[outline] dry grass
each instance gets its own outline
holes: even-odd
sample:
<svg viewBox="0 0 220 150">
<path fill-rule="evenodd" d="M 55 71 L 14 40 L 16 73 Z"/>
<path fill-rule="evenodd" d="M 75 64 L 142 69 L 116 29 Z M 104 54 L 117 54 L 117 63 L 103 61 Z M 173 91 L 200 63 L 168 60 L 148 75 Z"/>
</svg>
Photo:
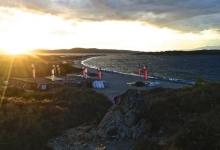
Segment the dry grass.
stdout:
<svg viewBox="0 0 220 150">
<path fill-rule="evenodd" d="M 27 150 L 31 149 L 36 150 L 43 149 L 47 149 L 47 140 L 52 137 L 60 134 L 66 129 L 80 125 L 86 122 L 90 122 L 94 123 L 94 126 L 98 124 L 101 119 L 106 113 L 111 104 L 107 97 L 105 95 L 97 93 L 91 89 L 77 90 L 67 89 L 63 89 L 52 94 L 47 92 L 35 94 L 34 92 L 31 98 L 31 93 L 29 93 L 28 98 L 18 97 L 11 97 L 3 99 L 2 107 L 0 110 L 0 149 L 3 150 L 18 149 Z M 35 99 L 34 96 L 40 97 L 45 99 Z M 50 98 L 45 98 L 48 96 Z"/>
<path fill-rule="evenodd" d="M 145 147 L 148 147 L 149 150 L 157 148 L 162 149 L 169 149 L 175 150 L 179 149 L 184 150 L 194 150 L 198 149 L 202 150 L 213 149 L 220 149 L 220 116 L 220 83 L 210 83 L 204 82 L 201 80 L 191 87 L 185 87 L 181 89 L 174 89 L 176 90 L 159 88 L 148 91 L 143 91 L 144 96 L 151 105 L 150 111 L 146 111 L 143 117 L 149 119 L 153 124 L 152 134 L 156 134 L 160 127 L 164 125 L 166 134 L 170 135 L 170 138 L 166 146 L 162 148 L 157 146 L 157 143 L 152 144 L 152 142 L 148 141 L 143 141 L 139 146 L 138 144 L 137 149 Z"/>
</svg>

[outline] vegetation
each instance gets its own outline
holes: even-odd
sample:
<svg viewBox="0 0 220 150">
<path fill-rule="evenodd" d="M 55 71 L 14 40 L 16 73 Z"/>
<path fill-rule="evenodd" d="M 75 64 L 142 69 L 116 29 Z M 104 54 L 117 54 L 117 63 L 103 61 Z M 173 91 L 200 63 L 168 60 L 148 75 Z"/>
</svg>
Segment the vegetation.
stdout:
<svg viewBox="0 0 220 150">
<path fill-rule="evenodd" d="M 5 93 L 9 97 L 2 98 L 2 106 L 0 109 L 0 150 L 8 150 L 12 149 L 21 150 L 27 150 L 31 149 L 36 150 L 43 149 L 47 149 L 47 142 L 49 138 L 56 136 L 60 134 L 66 129 L 74 127 L 80 125 L 84 123 L 92 122 L 95 127 L 101 120 L 101 119 L 106 113 L 111 104 L 107 97 L 103 94 L 97 93 L 91 89 L 72 89 L 64 88 L 54 92 L 30 93 L 25 93 L 22 89 L 14 88 L 8 88 Z M 15 96 L 17 97 L 10 97 Z"/>
<path fill-rule="evenodd" d="M 90 89 L 74 89 L 63 88 L 53 92 L 36 92 L 30 93 L 26 92 L 22 89 L 14 87 L 9 87 L 5 90 L 0 88 L 0 93 L 4 93 L 5 97 L 0 100 L 0 149 L 5 150 L 16 149 L 27 150 L 31 149 L 35 150 L 42 149 L 47 149 L 47 142 L 49 138 L 59 135 L 66 129 L 74 127 L 88 122 L 93 123 L 95 127 L 106 113 L 111 104 L 107 97 Z M 205 82 L 202 78 L 198 78 L 195 84 L 191 87 L 185 87 L 181 89 L 172 89 L 156 88 L 151 90 L 141 91 L 144 97 L 150 105 L 150 109 L 143 113 L 141 117 L 149 120 L 154 125 L 150 135 L 160 136 L 157 133 L 162 125 L 165 129 L 163 135 L 169 138 L 165 146 L 160 147 L 157 142 L 150 137 L 146 140 L 142 140 L 136 147 L 137 150 L 141 149 L 155 150 L 159 149 L 170 150 L 175 150 L 180 149 L 184 150 L 199 149 L 203 150 L 210 149 L 220 149 L 220 83 L 215 83 Z M 72 67 L 71 65 L 75 57 L 63 58 L 56 56 L 51 57 L 47 56 L 42 56 L 37 59 L 29 56 L 17 56 L 9 57 L 1 56 L 0 63 L 0 73 L 4 81 L 10 73 L 10 77 L 32 77 L 30 64 L 34 63 L 36 68 L 36 76 L 41 77 L 49 75 L 53 64 L 59 64 L 63 74 L 74 72 L 78 72 L 82 69 Z M 142 82 L 136 82 L 137 86 L 141 86 Z M 61 64 L 64 59 L 68 64 Z"/>
<path fill-rule="evenodd" d="M 179 149 L 184 150 L 192 150 L 196 149 L 205 150 L 209 149 L 212 150 L 220 148 L 220 94 L 220 83 L 212 83 L 204 82 L 201 78 L 197 80 L 195 85 L 191 87 L 185 87 L 181 89 L 170 89 L 158 88 L 147 91 L 143 91 L 142 93 L 146 99 L 151 105 L 150 110 L 145 112 L 142 117 L 149 119 L 153 125 L 152 133 L 158 137 L 157 133 L 161 125 L 165 128 L 164 136 L 170 137 L 165 147 L 159 147 L 157 142 L 154 141 L 150 138 L 141 142 L 135 149 L 152 149 L 175 150 Z"/>
<path fill-rule="evenodd" d="M 31 64 L 34 64 L 36 69 L 36 77 L 44 77 L 52 74 L 51 73 L 52 65 L 59 65 L 61 71 L 61 75 L 66 75 L 67 73 L 78 72 L 82 70 L 80 69 L 72 66 L 74 58 L 75 59 L 79 59 L 79 56 L 74 56 L 66 58 L 63 58 L 59 56 L 41 56 L 35 57 L 27 55 L 23 55 L 9 56 L 1 55 L 0 58 L 0 77 L 4 80 L 6 80 L 8 76 L 12 77 L 21 78 L 28 78 L 32 77 L 32 69 Z M 64 61 L 68 62 L 65 64 L 61 63 Z"/>
<path fill-rule="evenodd" d="M 106 113 L 111 104 L 107 97 L 103 94 L 97 93 L 91 89 L 75 89 L 63 88 L 53 92 L 25 92 L 24 89 L 16 87 L 0 87 L 0 150 L 27 150 L 31 149 L 36 150 L 43 149 L 47 149 L 47 143 L 49 138 L 60 135 L 65 130 L 69 128 L 75 127 L 84 123 L 92 123 L 96 127 Z M 73 67 L 73 61 L 82 57 L 83 56 L 45 56 L 17 55 L 13 56 L 7 55 L 0 55 L 0 77 L 2 81 L 8 80 L 8 77 L 24 78 L 28 78 L 32 77 L 32 69 L 31 64 L 35 64 L 36 73 L 36 77 L 44 77 L 52 74 L 51 73 L 52 65 L 59 65 L 61 71 L 61 75 L 65 75 L 68 73 L 80 72 L 81 69 Z"/>
</svg>

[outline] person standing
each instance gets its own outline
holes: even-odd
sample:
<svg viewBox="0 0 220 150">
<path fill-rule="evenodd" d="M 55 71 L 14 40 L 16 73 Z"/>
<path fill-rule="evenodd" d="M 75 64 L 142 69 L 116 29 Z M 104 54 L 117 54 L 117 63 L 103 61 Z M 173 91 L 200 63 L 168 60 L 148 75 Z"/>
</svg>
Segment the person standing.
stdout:
<svg viewBox="0 0 220 150">
<path fill-rule="evenodd" d="M 116 95 L 114 98 L 114 101 L 115 105 L 119 106 L 121 100 L 120 96 Z"/>
</svg>

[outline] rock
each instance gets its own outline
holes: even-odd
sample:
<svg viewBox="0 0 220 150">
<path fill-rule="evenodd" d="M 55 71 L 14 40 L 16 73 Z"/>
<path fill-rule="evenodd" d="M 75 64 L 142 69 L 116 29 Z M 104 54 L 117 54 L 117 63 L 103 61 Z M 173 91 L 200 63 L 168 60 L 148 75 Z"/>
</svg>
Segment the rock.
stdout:
<svg viewBox="0 0 220 150">
<path fill-rule="evenodd" d="M 120 117 L 116 117 L 116 119 L 114 121 L 116 126 L 123 126 L 125 124 L 124 120 L 124 116 L 122 117 L 118 116 Z"/>
<path fill-rule="evenodd" d="M 120 138 L 124 140 L 126 136 L 126 132 L 121 132 L 119 136 L 122 137 Z"/>
<path fill-rule="evenodd" d="M 134 128 L 132 131 L 132 139 L 135 140 L 139 139 L 139 138 L 141 134 L 141 130 L 138 128 Z"/>
<path fill-rule="evenodd" d="M 134 110 L 132 110 L 128 111 L 125 115 L 125 119 L 124 120 L 127 126 L 130 127 L 134 126 L 135 124 L 136 114 Z"/>
<path fill-rule="evenodd" d="M 124 117 L 124 115 L 120 110 L 119 108 L 118 111 L 117 109 L 114 113 L 114 116 L 119 117 Z"/>
<path fill-rule="evenodd" d="M 148 133 L 150 130 L 151 132 L 152 127 L 152 123 L 148 123 L 146 124 L 141 124 L 143 125 L 139 128 L 141 129 L 143 134 Z"/>
<path fill-rule="evenodd" d="M 91 140 L 93 137 L 91 134 L 87 133 L 84 134 L 84 139 L 89 140 Z"/>
<path fill-rule="evenodd" d="M 164 130 L 165 128 L 162 126 L 160 126 L 160 130 Z"/>
<path fill-rule="evenodd" d="M 136 104 L 141 104 L 143 105 L 145 103 L 142 96 L 141 97 L 140 92 L 136 91 L 127 91 L 126 96 L 122 98 L 120 107 L 121 107 L 123 112 L 125 113 L 131 109 L 137 108 L 138 105 Z"/>
<path fill-rule="evenodd" d="M 116 135 L 116 138 L 119 139 L 121 137 L 118 135 Z"/>
<path fill-rule="evenodd" d="M 97 128 L 97 135 L 103 138 L 107 138 L 106 131 L 107 128 L 112 125 L 112 122 L 109 120 L 105 118 L 105 121 L 102 121 Z"/>
<path fill-rule="evenodd" d="M 145 134 L 144 137 L 145 141 L 146 140 L 149 138 L 148 134 Z"/>
<path fill-rule="evenodd" d="M 121 101 L 120 108 L 121 108 L 123 113 L 125 113 L 131 109 L 132 109 L 135 104 L 135 100 L 133 99 L 124 99 L 126 100 L 122 99 Z"/>
<path fill-rule="evenodd" d="M 165 146 L 166 145 L 165 141 L 161 140 L 158 144 L 160 146 Z"/>
<path fill-rule="evenodd" d="M 117 127 L 114 125 L 106 127 L 105 132 L 106 136 L 109 137 L 113 136 L 117 134 Z"/>
<path fill-rule="evenodd" d="M 96 130 L 92 130 L 91 133 L 94 138 L 97 134 Z"/>
<path fill-rule="evenodd" d="M 129 133 L 130 129 L 125 126 L 123 126 L 123 130 L 121 131 L 125 132 L 127 137 L 129 137 Z"/>
<path fill-rule="evenodd" d="M 78 141 L 73 143 L 76 147 L 77 146 L 79 145 L 83 142 L 80 141 L 79 143 Z"/>
<path fill-rule="evenodd" d="M 83 144 L 83 148 L 86 148 L 88 145 L 87 144 Z"/>
<path fill-rule="evenodd" d="M 146 104 L 142 97 L 138 92 L 138 94 L 134 91 L 130 91 L 126 96 L 121 98 L 121 104 L 116 108 L 114 107 L 111 109 L 109 111 L 102 120 L 100 124 L 98 126 L 96 130 L 97 130 L 97 135 L 103 138 L 110 138 L 117 132 L 120 136 L 125 137 L 131 137 L 130 131 L 129 133 L 127 129 L 124 131 L 114 131 L 120 128 L 118 127 L 122 127 L 126 126 L 130 128 L 134 126 L 136 126 L 136 119 L 140 112 L 142 112 L 146 105 Z M 138 125 L 141 129 L 141 134 L 143 134 L 151 130 L 152 126 L 151 124 L 147 124 L 146 122 L 148 122 L 145 120 L 141 120 L 138 124 Z"/>
<path fill-rule="evenodd" d="M 163 134 L 163 130 L 159 130 L 158 132 L 159 134 Z"/>
<path fill-rule="evenodd" d="M 121 126 L 118 130 L 118 134 L 123 140 L 127 137 L 128 133 L 128 128 L 125 126 Z"/>
<path fill-rule="evenodd" d="M 133 127 L 131 126 L 135 125 L 135 118 L 125 118 L 124 120 L 125 124 L 129 127 Z"/>
<path fill-rule="evenodd" d="M 127 136 L 128 138 L 132 138 L 132 131 L 133 130 L 129 129 L 127 131 Z"/>
<path fill-rule="evenodd" d="M 116 139 L 116 136 L 112 136 L 111 135 L 110 140 L 112 140 Z"/>
<path fill-rule="evenodd" d="M 149 108 L 149 107 L 138 90 L 128 90 L 125 94 L 121 95 L 121 102 L 118 107 L 114 106 L 110 108 L 107 114 L 105 115 L 96 129 L 94 129 L 92 125 L 86 125 L 77 127 L 72 129 L 65 132 L 66 134 L 59 139 L 51 139 L 48 145 L 54 149 L 65 149 L 94 149 L 96 148 L 103 149 L 107 148 L 106 145 L 96 145 L 107 141 L 111 143 L 118 141 L 125 142 L 126 140 L 135 142 L 135 140 L 138 140 L 142 135 L 145 139 L 149 138 L 148 134 L 152 127 L 152 123 L 147 121 L 148 120 L 142 119 L 137 122 L 137 118 L 139 117 L 140 113 Z M 160 128 L 161 135 L 163 132 L 164 128 Z"/>
<path fill-rule="evenodd" d="M 78 127 L 78 130 L 82 130 L 80 131 L 85 132 L 91 130 L 93 127 L 93 125 L 89 125 L 85 126 L 82 126 Z"/>
</svg>

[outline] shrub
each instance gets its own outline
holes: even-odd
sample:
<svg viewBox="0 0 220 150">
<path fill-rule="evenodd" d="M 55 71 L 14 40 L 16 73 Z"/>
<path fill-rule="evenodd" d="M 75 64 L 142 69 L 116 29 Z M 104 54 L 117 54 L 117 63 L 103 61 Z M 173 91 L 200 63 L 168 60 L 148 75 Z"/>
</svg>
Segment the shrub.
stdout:
<svg viewBox="0 0 220 150">
<path fill-rule="evenodd" d="M 151 105 L 150 110 L 146 110 L 142 117 L 152 122 L 153 126 L 151 133 L 155 135 L 161 126 L 165 127 L 166 134 L 170 135 L 170 139 L 167 146 L 163 149 L 202 149 L 219 149 L 220 147 L 219 137 L 220 131 L 219 127 L 220 125 L 220 100 L 219 102 L 220 96 L 220 83 L 199 82 L 203 84 L 198 84 L 194 86 L 189 87 L 185 87 L 181 89 L 168 89 L 158 88 L 146 91 L 141 91 L 144 97 Z M 142 147 L 146 146 L 147 141 L 146 141 L 139 144 L 138 147 Z"/>
<path fill-rule="evenodd" d="M 178 149 L 176 148 L 183 149 L 199 149 L 203 150 L 212 149 L 219 149 L 220 145 L 220 140 L 219 142 L 220 137 L 219 135 L 220 131 L 219 127 L 220 125 L 220 121 L 219 117 L 220 113 L 220 106 L 216 106 L 210 113 L 202 114 L 203 115 L 198 114 L 192 117 L 193 119 L 187 121 L 179 131 L 172 136 L 170 141 L 169 142 L 170 147 L 174 148 L 172 149 Z"/>
<path fill-rule="evenodd" d="M 5 90 L 5 94 L 4 92 L 4 91 L 3 87 L 0 91 L 2 93 L 4 93 L 4 96 L 8 97 L 19 96 L 20 96 L 25 93 L 25 90 L 21 88 L 15 87 L 7 87 Z"/>
<path fill-rule="evenodd" d="M 31 149 L 36 150 L 43 149 L 47 149 L 47 143 L 48 139 L 54 136 L 61 134 L 64 130 L 80 125 L 85 122 L 93 122 L 94 125 L 98 124 L 106 113 L 111 103 L 105 95 L 98 93 L 91 89 L 80 89 L 76 90 L 64 88 L 59 91 L 53 93 L 49 92 L 37 93 L 29 93 L 28 99 L 21 97 L 12 97 L 4 99 L 0 111 L 0 150 L 17 149 L 27 150 Z M 39 96 L 45 99 L 33 99 Z M 49 94 L 50 99 L 45 97 Z"/>
</svg>

